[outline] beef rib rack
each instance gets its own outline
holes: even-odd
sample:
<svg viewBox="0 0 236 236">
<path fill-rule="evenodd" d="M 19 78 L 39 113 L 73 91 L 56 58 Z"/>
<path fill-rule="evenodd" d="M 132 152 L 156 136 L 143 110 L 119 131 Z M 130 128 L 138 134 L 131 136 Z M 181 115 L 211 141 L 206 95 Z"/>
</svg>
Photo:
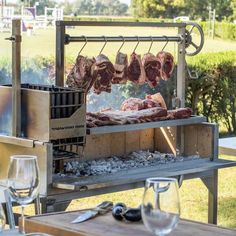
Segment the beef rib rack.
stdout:
<svg viewBox="0 0 236 236">
<path fill-rule="evenodd" d="M 92 73 L 93 74 L 92 76 L 96 78 L 93 86 L 95 94 L 99 94 L 104 91 L 110 93 L 111 91 L 111 82 L 114 76 L 114 74 L 115 70 L 113 65 L 111 62 L 105 55 L 101 54 L 97 56 L 95 60 L 96 60 L 94 69 Z"/>
</svg>

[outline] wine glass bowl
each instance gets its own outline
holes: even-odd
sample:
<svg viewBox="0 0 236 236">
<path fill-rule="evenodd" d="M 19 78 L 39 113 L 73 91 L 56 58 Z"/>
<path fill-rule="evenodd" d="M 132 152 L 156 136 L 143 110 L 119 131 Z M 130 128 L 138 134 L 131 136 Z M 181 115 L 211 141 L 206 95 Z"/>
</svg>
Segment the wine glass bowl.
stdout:
<svg viewBox="0 0 236 236">
<path fill-rule="evenodd" d="M 8 189 L 11 196 L 17 203 L 21 205 L 22 209 L 22 231 L 24 234 L 24 207 L 28 204 L 32 202 L 37 196 L 39 191 L 39 171 L 38 167 L 37 158 L 36 156 L 26 155 L 15 155 L 10 157 L 10 163 L 8 173 Z"/>
<path fill-rule="evenodd" d="M 159 236 L 169 234 L 177 225 L 179 221 L 180 209 L 178 186 L 177 180 L 173 178 L 150 178 L 146 180 L 141 211 L 144 224 L 147 228 L 155 234 Z"/>
</svg>

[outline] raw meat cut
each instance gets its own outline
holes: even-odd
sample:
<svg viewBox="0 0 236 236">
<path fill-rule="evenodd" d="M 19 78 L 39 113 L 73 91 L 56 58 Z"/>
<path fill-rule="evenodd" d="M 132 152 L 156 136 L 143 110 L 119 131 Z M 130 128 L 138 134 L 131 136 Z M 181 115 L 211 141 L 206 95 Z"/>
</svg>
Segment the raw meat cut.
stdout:
<svg viewBox="0 0 236 236">
<path fill-rule="evenodd" d="M 145 81 L 145 73 L 144 69 L 142 65 L 141 58 L 141 56 L 136 54 L 134 51 L 131 55 L 127 73 L 128 73 L 128 79 L 134 83 L 137 84 L 143 84 Z"/>
<path fill-rule="evenodd" d="M 142 64 L 144 68 L 145 72 L 145 79 L 149 86 L 153 88 L 153 87 L 157 86 L 158 82 L 160 79 L 160 74 L 161 64 L 159 60 L 151 53 L 148 53 L 144 55 L 142 59 Z"/>
<path fill-rule="evenodd" d="M 164 80 L 169 80 L 173 72 L 175 66 L 174 63 L 174 59 L 172 55 L 168 52 L 166 52 L 162 51 L 158 53 L 156 57 L 161 65 L 160 72 L 160 77 Z"/>
<path fill-rule="evenodd" d="M 159 106 L 165 109 L 167 109 L 167 107 L 164 99 L 160 93 L 155 93 L 157 94 L 150 95 L 146 95 L 146 99 L 152 100 L 153 101 L 159 104 Z"/>
<path fill-rule="evenodd" d="M 78 55 L 76 59 L 76 63 L 75 64 L 71 70 L 67 77 L 67 81 L 66 82 L 69 87 L 78 88 L 84 90 L 87 94 L 95 81 L 95 77 L 92 74 L 93 69 L 95 61 L 94 59 L 90 59 L 81 55 Z"/>
<path fill-rule="evenodd" d="M 97 94 L 99 94 L 104 91 L 110 93 L 111 91 L 111 82 L 114 75 L 115 70 L 113 65 L 110 61 L 105 55 L 101 54 L 97 56 L 95 60 L 96 60 L 95 66 L 93 71 L 93 75 L 96 79 L 93 85 L 94 91 Z"/>
<path fill-rule="evenodd" d="M 95 113 L 87 112 L 86 116 L 87 124 L 88 127 L 92 127 L 108 125 L 118 125 L 131 124 L 148 122 L 155 121 L 163 120 L 167 119 L 167 110 L 159 107 L 154 107 L 156 108 L 149 108 L 144 110 L 134 111 L 117 111 L 97 112 Z"/>
<path fill-rule="evenodd" d="M 157 93 L 153 95 L 147 95 L 145 99 L 144 100 L 137 98 L 130 98 L 125 100 L 122 104 L 120 110 L 125 111 L 136 110 L 140 110 L 155 107 L 163 107 L 161 108 L 167 109 L 165 102 L 163 98 L 160 93 Z"/>
<path fill-rule="evenodd" d="M 168 115 L 169 119 L 180 119 L 189 118 L 193 113 L 191 108 L 177 108 L 179 109 L 172 110 L 168 110 Z"/>
<path fill-rule="evenodd" d="M 142 99 L 136 98 L 128 98 L 130 99 L 126 99 L 121 105 L 121 106 L 120 110 L 124 111 L 135 110 L 140 110 L 144 109 L 144 104 Z"/>
<path fill-rule="evenodd" d="M 116 61 L 114 66 L 115 70 L 114 76 L 112 80 L 112 84 L 123 84 L 127 82 L 127 77 L 128 61 L 127 54 L 124 54 L 120 52 L 118 52 L 116 57 Z"/>
</svg>

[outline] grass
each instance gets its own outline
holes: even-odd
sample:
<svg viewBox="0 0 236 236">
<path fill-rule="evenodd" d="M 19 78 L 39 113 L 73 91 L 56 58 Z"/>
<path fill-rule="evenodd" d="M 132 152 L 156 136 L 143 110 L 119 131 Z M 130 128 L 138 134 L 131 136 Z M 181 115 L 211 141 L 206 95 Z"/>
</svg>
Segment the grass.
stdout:
<svg viewBox="0 0 236 236">
<path fill-rule="evenodd" d="M 32 36 L 27 36 L 24 32 L 22 43 L 22 56 L 27 58 L 29 57 L 33 57 L 38 55 L 43 56 L 55 56 L 55 30 L 51 29 L 43 30 L 38 28 Z M 78 35 L 122 35 L 140 35 L 138 36 L 145 35 L 147 36 L 152 35 L 177 35 L 177 31 L 172 29 L 166 28 L 167 29 L 159 28 L 145 28 L 137 27 L 133 28 L 123 27 L 116 27 L 114 30 L 114 27 L 79 27 L 81 28 L 69 29 L 66 32 L 73 36 Z M 215 40 L 207 39 L 202 52 L 224 51 L 229 50 L 236 50 L 236 42 L 226 41 L 218 39 Z M 0 33 L 0 40 L 1 56 L 11 57 L 11 45 L 10 41 L 6 41 L 5 38 L 9 37 L 10 33 Z M 103 43 L 89 43 L 84 49 L 82 54 L 90 56 L 94 56 L 98 55 L 102 47 Z M 108 55 L 113 61 L 117 51 L 122 43 L 108 43 L 104 49 L 104 53 Z M 78 53 L 83 44 L 84 43 L 72 43 L 66 47 L 66 55 L 71 57 L 75 57 Z M 147 52 L 150 44 L 140 42 L 140 43 L 137 49 L 137 52 L 142 54 Z M 123 52 L 131 53 L 135 47 L 136 43 L 126 43 L 122 49 Z M 155 54 L 163 48 L 164 43 L 158 42 L 154 42 L 151 51 Z M 169 43 L 166 48 L 166 50 L 172 52 L 176 52 L 176 47 L 174 43 Z M 195 42 L 199 42 L 199 38 L 196 35 Z"/>
<path fill-rule="evenodd" d="M 236 228 L 236 172 L 235 168 L 229 168 L 219 171 L 219 216 L 218 221 L 220 226 Z M 182 218 L 207 222 L 207 190 L 200 180 L 194 180 L 184 181 L 183 185 L 180 190 Z M 43 56 L 54 56 L 55 52 L 55 30 L 50 29 L 46 30 L 38 30 L 31 36 L 23 35 L 22 52 L 22 57 L 33 57 L 38 55 Z M 176 31 L 168 29 L 146 28 L 133 28 L 119 27 L 115 28 L 80 27 L 80 29 L 69 29 L 68 32 L 72 35 L 148 35 L 177 35 Z M 138 206 L 141 202 L 143 189 L 138 189 L 91 197 L 72 201 L 67 210 L 74 210 L 93 206 L 106 199 L 115 202 L 124 202 L 130 206 Z M 207 39 L 202 52 L 208 52 L 232 50 L 236 50 L 236 42 L 225 41 L 218 39 L 215 40 Z M 3 39 L 9 37 L 10 33 L 0 33 L 0 39 L 1 57 L 11 57 L 11 43 Z M 83 55 L 96 56 L 99 52 L 103 44 L 91 43 L 84 48 Z M 104 51 L 113 61 L 117 51 L 121 44 L 117 43 L 110 44 L 108 43 Z M 83 44 L 75 43 L 66 47 L 66 55 L 74 58 L 77 54 Z M 126 43 L 121 51 L 131 53 L 136 44 L 134 43 Z M 148 51 L 149 44 L 140 43 L 137 52 L 142 54 Z M 162 49 L 164 43 L 154 43 L 151 51 L 155 53 Z M 175 45 L 170 43 L 165 50 L 172 52 L 176 52 Z M 32 214 L 32 207 L 28 207 L 28 213 Z M 227 158 L 233 159 L 233 157 L 223 156 Z"/>
</svg>

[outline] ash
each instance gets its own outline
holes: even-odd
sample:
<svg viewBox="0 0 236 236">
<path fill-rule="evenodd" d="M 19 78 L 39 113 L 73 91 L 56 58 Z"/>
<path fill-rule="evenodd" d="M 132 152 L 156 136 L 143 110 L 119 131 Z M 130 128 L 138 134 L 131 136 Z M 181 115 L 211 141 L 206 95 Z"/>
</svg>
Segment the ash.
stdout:
<svg viewBox="0 0 236 236">
<path fill-rule="evenodd" d="M 178 156 L 177 157 L 172 154 L 161 153 L 157 151 L 153 152 L 145 151 L 137 151 L 129 154 L 130 155 L 118 156 L 113 156 L 109 158 L 103 159 L 83 161 L 72 161 L 64 163 L 64 173 L 59 173 L 59 175 L 64 176 L 68 175 L 85 176 L 94 176 L 98 175 L 114 173 L 118 172 L 122 170 L 126 170 L 130 169 L 150 166 L 154 166 L 162 164 L 166 164 L 176 162 L 181 162 L 189 160 L 198 159 L 200 158 L 199 155 L 189 156 L 188 157 Z"/>
</svg>

